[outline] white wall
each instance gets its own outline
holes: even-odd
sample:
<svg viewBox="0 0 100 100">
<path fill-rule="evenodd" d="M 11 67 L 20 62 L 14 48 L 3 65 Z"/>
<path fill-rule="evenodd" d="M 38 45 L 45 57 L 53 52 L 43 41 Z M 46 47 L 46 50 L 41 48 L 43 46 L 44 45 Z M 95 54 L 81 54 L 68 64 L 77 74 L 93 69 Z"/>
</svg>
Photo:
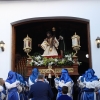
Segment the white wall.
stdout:
<svg viewBox="0 0 100 100">
<path fill-rule="evenodd" d="M 33 1 L 22 1 L 10 2 L 4 1 L 6 2 L 0 2 L 0 40 L 2 40 L 5 42 L 6 46 L 5 50 L 3 53 L 0 49 L 0 77 L 2 77 L 5 79 L 6 79 L 8 72 L 11 68 L 11 36 L 12 32 L 10 23 L 20 20 L 24 19 L 37 17 L 58 16 L 65 16 L 78 17 L 88 19 L 90 20 L 90 26 L 91 42 L 92 58 L 93 68 L 98 76 L 100 77 L 100 70 L 99 72 L 100 66 L 100 49 L 97 49 L 95 42 L 95 38 L 96 40 L 97 36 L 100 36 L 100 11 L 99 13 L 100 7 L 100 1 L 92 0 L 94 1 L 86 0 L 68 0 L 64 1 L 37 1 L 39 2 Z"/>
</svg>

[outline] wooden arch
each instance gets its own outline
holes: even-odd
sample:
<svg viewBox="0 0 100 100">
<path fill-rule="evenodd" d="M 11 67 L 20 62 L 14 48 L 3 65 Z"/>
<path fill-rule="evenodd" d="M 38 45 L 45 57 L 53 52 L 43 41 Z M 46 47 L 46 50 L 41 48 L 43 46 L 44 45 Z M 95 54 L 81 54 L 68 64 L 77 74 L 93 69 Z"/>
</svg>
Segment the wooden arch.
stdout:
<svg viewBox="0 0 100 100">
<path fill-rule="evenodd" d="M 92 65 L 91 52 L 90 37 L 90 29 L 89 20 L 81 18 L 71 17 L 66 17 L 62 16 L 58 17 L 60 16 L 56 16 L 54 17 L 43 17 L 33 18 L 25 19 L 17 21 L 11 23 L 12 27 L 12 47 L 11 51 L 12 49 L 11 56 L 11 69 L 14 70 L 15 66 L 15 56 L 16 42 L 16 34 L 15 27 L 21 25 L 23 25 L 29 23 L 39 22 L 54 21 L 67 21 L 72 22 L 85 23 L 87 26 L 87 31 L 88 45 L 89 59 L 89 67 L 91 68 Z"/>
</svg>

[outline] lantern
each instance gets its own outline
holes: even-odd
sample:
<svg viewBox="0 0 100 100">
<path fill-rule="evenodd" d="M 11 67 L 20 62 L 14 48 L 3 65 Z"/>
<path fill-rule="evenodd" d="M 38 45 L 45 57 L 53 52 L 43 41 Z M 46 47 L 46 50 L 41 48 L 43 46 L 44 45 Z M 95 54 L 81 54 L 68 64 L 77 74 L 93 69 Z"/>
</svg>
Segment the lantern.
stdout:
<svg viewBox="0 0 100 100">
<path fill-rule="evenodd" d="M 26 38 L 24 38 L 23 42 L 24 40 L 24 46 L 23 50 L 26 52 L 29 57 L 30 57 L 29 52 L 31 52 L 32 48 L 32 40 L 29 36 L 28 38 L 28 34 Z"/>
<path fill-rule="evenodd" d="M 100 48 L 100 37 L 97 37 L 96 40 L 97 44 L 97 48 Z"/>
<path fill-rule="evenodd" d="M 5 43 L 2 41 L 0 41 L 0 47 L 3 52 L 4 50 Z"/>
<path fill-rule="evenodd" d="M 80 36 L 77 35 L 75 31 L 75 35 L 73 35 L 71 39 L 72 39 L 72 47 L 74 51 L 75 49 L 76 53 L 73 55 L 76 56 L 78 49 L 79 51 L 81 46 L 80 45 Z"/>
</svg>

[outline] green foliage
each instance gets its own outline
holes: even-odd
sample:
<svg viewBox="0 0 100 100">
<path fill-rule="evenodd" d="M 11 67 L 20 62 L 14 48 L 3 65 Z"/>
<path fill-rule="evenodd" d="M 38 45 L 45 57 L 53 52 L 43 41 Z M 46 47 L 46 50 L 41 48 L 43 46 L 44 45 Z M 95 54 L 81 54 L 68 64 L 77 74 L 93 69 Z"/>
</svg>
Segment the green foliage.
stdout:
<svg viewBox="0 0 100 100">
<path fill-rule="evenodd" d="M 61 66 L 59 67 L 66 66 L 71 66 L 75 63 L 74 62 L 72 58 L 73 54 L 72 52 L 65 52 L 65 54 L 64 58 L 54 58 L 50 57 L 52 58 L 42 57 L 41 54 L 37 53 L 33 53 L 35 54 L 32 56 L 33 61 L 31 63 L 32 66 L 46 66 L 46 67 L 50 65 L 51 66 Z M 76 62 L 78 63 L 79 66 L 80 64 L 80 62 Z"/>
</svg>

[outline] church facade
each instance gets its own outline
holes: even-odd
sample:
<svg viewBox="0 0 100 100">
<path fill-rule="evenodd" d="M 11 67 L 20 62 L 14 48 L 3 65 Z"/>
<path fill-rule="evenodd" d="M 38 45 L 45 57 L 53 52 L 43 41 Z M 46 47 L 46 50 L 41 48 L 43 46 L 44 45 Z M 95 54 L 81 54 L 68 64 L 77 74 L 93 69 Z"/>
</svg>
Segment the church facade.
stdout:
<svg viewBox="0 0 100 100">
<path fill-rule="evenodd" d="M 100 77 L 99 67 L 100 65 L 100 59 L 99 61 L 100 53 L 100 49 L 98 48 L 97 47 L 96 41 L 95 41 L 98 36 L 100 37 L 100 15 L 99 11 L 100 7 L 100 1 L 98 0 L 64 0 L 66 1 L 61 0 L 57 1 L 58 0 L 52 1 L 48 0 L 36 1 L 32 0 L 34 1 L 0 1 L 0 40 L 4 41 L 5 45 L 5 49 L 3 53 L 0 48 L 0 77 L 6 79 L 8 73 L 11 68 L 12 52 L 11 47 L 12 49 L 12 28 L 11 23 L 21 20 L 25 19 L 41 17 L 51 17 L 60 16 L 71 17 L 75 17 L 79 18 L 88 19 L 90 22 L 90 32 L 91 48 L 92 66 L 92 67 L 95 71 L 97 76 Z"/>
</svg>

